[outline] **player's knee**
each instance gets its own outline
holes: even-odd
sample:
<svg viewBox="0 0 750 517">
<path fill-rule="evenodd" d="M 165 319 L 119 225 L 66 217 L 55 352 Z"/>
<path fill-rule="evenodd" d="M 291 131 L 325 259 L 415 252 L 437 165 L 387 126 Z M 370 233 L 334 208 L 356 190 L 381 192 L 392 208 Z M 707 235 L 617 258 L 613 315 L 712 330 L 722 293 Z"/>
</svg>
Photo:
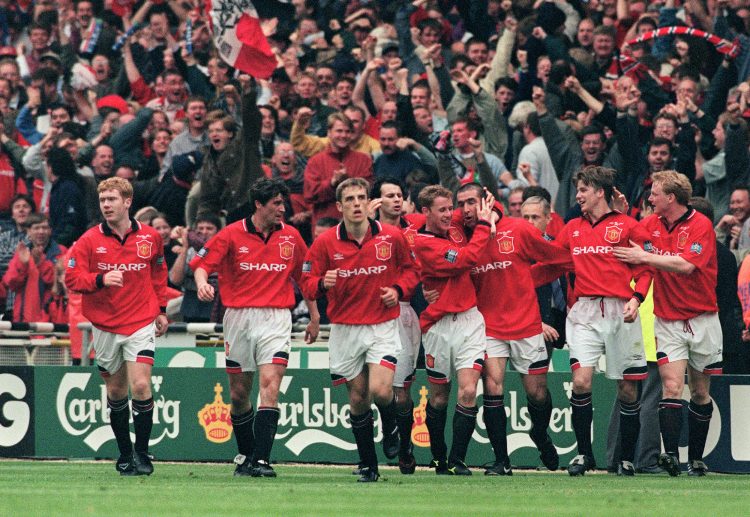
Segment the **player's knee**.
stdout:
<svg viewBox="0 0 750 517">
<path fill-rule="evenodd" d="M 394 398 L 398 407 L 403 408 L 411 406 L 413 402 L 410 395 L 410 391 L 403 387 L 393 387 Z"/>
<path fill-rule="evenodd" d="M 668 398 L 677 399 L 682 397 L 682 393 L 684 385 L 683 381 L 677 378 L 671 378 L 662 376 L 662 382 L 663 394 L 664 398 Z"/>
<path fill-rule="evenodd" d="M 457 399 L 460 404 L 466 406 L 473 406 L 475 405 L 477 393 L 476 392 L 476 387 L 471 386 L 467 386 L 459 390 Z"/>
<path fill-rule="evenodd" d="M 232 404 L 236 408 L 243 408 L 247 406 L 249 402 L 249 394 L 247 390 L 240 386 L 232 386 L 230 390 L 230 396 Z"/>
<path fill-rule="evenodd" d="M 430 395 L 429 402 L 431 406 L 437 409 L 442 409 L 447 407 L 448 401 L 448 394 L 440 392 L 435 392 Z"/>
<path fill-rule="evenodd" d="M 374 400 L 376 404 L 381 405 L 385 405 L 389 404 L 393 399 L 393 391 L 391 386 L 377 386 L 373 388 L 372 395 Z"/>
<path fill-rule="evenodd" d="M 503 394 L 503 383 L 491 376 L 484 376 L 483 379 L 484 392 L 489 395 L 498 396 Z"/>
<path fill-rule="evenodd" d="M 701 405 L 706 404 L 710 401 L 710 398 L 708 386 L 701 385 L 699 386 L 690 386 L 691 400 Z"/>
<path fill-rule="evenodd" d="M 546 384 L 536 384 L 528 387 L 526 391 L 527 395 L 530 400 L 536 404 L 540 405 L 545 403 L 547 396 L 547 388 Z"/>
<path fill-rule="evenodd" d="M 573 391 L 578 394 L 590 393 L 592 389 L 592 380 L 589 378 L 581 378 L 575 379 L 574 377 L 573 382 Z"/>
<path fill-rule="evenodd" d="M 151 397 L 151 390 L 150 379 L 146 378 L 147 379 L 134 379 L 131 383 L 130 389 L 132 394 L 133 398 L 140 400 L 145 400 Z"/>
<path fill-rule="evenodd" d="M 618 382 L 618 398 L 623 401 L 630 403 L 634 402 L 637 398 L 637 387 L 635 383 L 622 380 Z"/>
</svg>

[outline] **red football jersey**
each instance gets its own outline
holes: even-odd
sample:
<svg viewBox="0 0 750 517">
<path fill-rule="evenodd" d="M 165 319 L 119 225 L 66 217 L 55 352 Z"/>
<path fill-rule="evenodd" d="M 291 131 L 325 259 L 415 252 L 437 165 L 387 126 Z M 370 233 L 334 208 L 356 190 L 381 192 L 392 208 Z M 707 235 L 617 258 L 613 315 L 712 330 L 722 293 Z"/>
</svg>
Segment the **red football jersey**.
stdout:
<svg viewBox="0 0 750 517">
<path fill-rule="evenodd" d="M 560 248 L 545 240 L 539 230 L 523 219 L 513 218 L 503 218 L 496 226 L 496 237 L 489 242 L 476 266 L 471 271 L 471 277 L 477 292 L 477 307 L 484 317 L 487 329 L 487 336 L 503 340 L 520 339 L 537 335 L 542 332 L 542 322 L 531 272 L 531 265 L 535 262 L 543 262 L 549 264 L 567 264 L 570 260 L 570 254 L 567 250 Z M 505 303 L 499 303 L 499 295 L 506 299 Z"/>
<path fill-rule="evenodd" d="M 381 287 L 394 287 L 400 291 L 401 299 L 409 299 L 418 281 L 416 266 L 408 244 L 399 228 L 371 220 L 367 233 L 361 244 L 349 238 L 344 222 L 328 230 L 315 240 L 309 250 L 303 266 L 301 285 L 304 295 L 310 299 L 317 299 L 325 293 L 328 299 L 327 315 L 332 323 L 358 325 L 378 324 L 399 317 L 400 309 L 398 304 L 388 309 L 381 300 Z M 325 292 L 322 288 L 322 280 L 328 270 L 338 269 L 337 284 Z"/>
<path fill-rule="evenodd" d="M 556 241 L 557 245 L 570 250 L 575 270 L 575 297 L 613 297 L 629 300 L 633 295 L 634 291 L 630 284 L 632 278 L 636 279 L 635 291 L 644 299 L 648 291 L 653 275 L 652 269 L 642 265 L 632 266 L 624 263 L 615 258 L 612 252 L 615 246 L 630 246 L 630 239 L 642 246 L 650 239 L 643 227 L 634 219 L 618 212 L 611 211 L 594 224 L 587 217 L 579 217 L 570 221 L 559 234 Z"/>
<path fill-rule="evenodd" d="M 641 222 L 649 233 L 655 254 L 679 256 L 696 266 L 695 270 L 688 275 L 664 271 L 657 269 L 654 278 L 654 315 L 669 320 L 686 320 L 707 312 L 718 312 L 716 295 L 717 273 L 716 238 L 712 223 L 706 216 L 690 208 L 687 213 L 670 228 L 664 219 L 653 214 Z"/>
<path fill-rule="evenodd" d="M 417 235 L 414 250 L 421 268 L 421 280 L 425 290 L 439 290 L 439 299 L 429 305 L 420 315 L 420 325 L 423 333 L 427 332 L 432 325 L 447 314 L 463 312 L 477 305 L 476 293 L 469 274 L 471 269 L 477 264 L 487 245 L 490 235 L 490 224 L 480 222 L 476 225 L 471 241 L 468 241 L 462 229 L 456 226 L 451 226 L 447 238 L 428 232 L 423 226 Z"/>
<path fill-rule="evenodd" d="M 291 226 L 282 224 L 265 239 L 256 229 L 250 217 L 229 225 L 209 240 L 190 263 L 190 268 L 194 271 L 199 267 L 203 268 L 208 274 L 218 270 L 218 284 L 222 302 L 225 306 L 235 308 L 259 307 L 270 308 L 292 308 L 296 304 L 292 279 L 299 282 L 303 262 L 308 250 L 306 245 L 297 230 Z"/>
<path fill-rule="evenodd" d="M 131 228 L 122 240 L 104 223 L 91 228 L 73 245 L 65 277 L 66 286 L 71 290 L 83 293 L 82 300 L 83 315 L 98 329 L 123 335 L 129 335 L 153 321 L 166 307 L 167 270 L 164 261 L 162 239 L 155 229 L 131 219 Z M 123 271 L 123 287 L 104 287 L 103 275 L 112 270 Z"/>
</svg>

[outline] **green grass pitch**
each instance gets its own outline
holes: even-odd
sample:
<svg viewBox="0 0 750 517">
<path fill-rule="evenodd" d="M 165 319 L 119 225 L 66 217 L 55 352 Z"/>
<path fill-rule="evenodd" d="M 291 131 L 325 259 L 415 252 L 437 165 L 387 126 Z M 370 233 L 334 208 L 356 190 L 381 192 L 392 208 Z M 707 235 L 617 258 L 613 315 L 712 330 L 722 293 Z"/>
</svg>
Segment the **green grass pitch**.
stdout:
<svg viewBox="0 0 750 517">
<path fill-rule="evenodd" d="M 305 515 L 387 516 L 532 515 L 618 516 L 639 515 L 670 516 L 750 516 L 750 476 L 711 474 L 705 478 L 670 478 L 665 475 L 624 478 L 596 473 L 573 479 L 563 472 L 551 474 L 517 470 L 511 478 L 486 477 L 476 468 L 471 478 L 441 477 L 422 467 L 412 476 L 402 476 L 395 467 L 382 467 L 380 482 L 372 484 L 358 484 L 349 467 L 281 465 L 275 467 L 279 475 L 276 479 L 232 478 L 233 464 L 155 463 L 155 473 L 150 477 L 119 477 L 110 462 L 1 461 L 0 466 L 0 515 L 16 516 L 85 515 L 187 515 L 191 516 L 256 515 L 300 516 Z"/>
</svg>

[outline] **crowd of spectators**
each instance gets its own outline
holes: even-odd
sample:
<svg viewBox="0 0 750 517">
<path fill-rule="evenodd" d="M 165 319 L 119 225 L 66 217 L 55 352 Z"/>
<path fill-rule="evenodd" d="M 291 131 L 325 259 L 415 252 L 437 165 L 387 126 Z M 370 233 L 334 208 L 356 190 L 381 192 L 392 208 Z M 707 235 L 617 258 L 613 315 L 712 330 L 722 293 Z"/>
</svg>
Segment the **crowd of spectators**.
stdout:
<svg viewBox="0 0 750 517">
<path fill-rule="evenodd" d="M 669 168 L 682 172 L 692 181 L 693 195 L 705 198 L 713 209 L 717 238 L 737 259 L 724 265 L 725 299 L 719 302 L 724 319 L 727 368 L 747 369 L 748 336 L 737 292 L 738 269 L 750 249 L 750 158 L 747 121 L 750 115 L 750 5 L 749 0 L 329 0 L 255 1 L 263 29 L 279 61 L 269 79 L 253 78 L 227 65 L 214 47 L 207 7 L 202 0 L 26 0 L 0 3 L 0 267 L 6 319 L 67 322 L 76 300 L 60 280 L 67 250 L 87 228 L 100 222 L 95 185 L 106 177 L 119 176 L 134 182 L 134 215 L 163 234 L 172 295 L 182 297 L 181 317 L 186 321 L 220 321 L 222 305 L 199 302 L 188 263 L 205 241 L 227 224 L 248 215 L 248 186 L 262 175 L 283 179 L 291 191 L 285 216 L 309 240 L 336 221 L 335 186 L 347 177 L 395 177 L 413 201 L 420 187 L 438 182 L 454 190 L 464 183 L 478 180 L 506 204 L 506 215 L 519 218 L 526 188 L 541 186 L 559 220 L 579 215 L 572 178 L 580 167 L 593 164 L 614 167 L 629 213 L 636 218 L 647 204 L 651 173 Z M 669 33 L 640 43 L 627 43 L 650 30 L 684 25 L 710 32 L 739 46 L 738 54 L 722 53 L 706 39 Z M 118 39 L 136 24 L 131 37 Z"/>
</svg>

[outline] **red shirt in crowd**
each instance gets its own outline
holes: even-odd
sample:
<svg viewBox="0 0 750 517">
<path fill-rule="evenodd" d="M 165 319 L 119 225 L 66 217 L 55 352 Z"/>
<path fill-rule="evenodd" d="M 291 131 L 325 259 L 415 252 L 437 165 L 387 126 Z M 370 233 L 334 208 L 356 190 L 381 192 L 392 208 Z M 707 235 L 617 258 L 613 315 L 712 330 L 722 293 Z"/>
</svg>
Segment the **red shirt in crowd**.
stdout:
<svg viewBox="0 0 750 517">
<path fill-rule="evenodd" d="M 477 307 L 484 317 L 487 329 L 487 336 L 503 340 L 520 339 L 537 335 L 542 332 L 542 322 L 531 273 L 532 262 L 544 262 L 550 264 L 567 264 L 570 260 L 570 252 L 552 244 L 544 239 L 538 229 L 522 219 L 512 218 L 503 218 L 496 226 L 496 235 L 485 249 L 476 265 L 470 272 L 477 294 Z M 498 303 L 499 296 L 506 298 L 506 303 Z"/>
<path fill-rule="evenodd" d="M 339 169 L 343 166 L 346 170 L 348 178 L 361 177 L 371 182 L 373 178 L 371 157 L 367 154 L 349 149 L 342 153 L 335 152 L 330 144 L 324 150 L 311 157 L 307 164 L 304 175 L 304 197 L 306 202 L 312 205 L 312 225 L 314 226 L 318 219 L 329 216 L 339 219 L 340 215 L 336 207 L 335 188 L 331 184 L 334 171 Z"/>
<path fill-rule="evenodd" d="M 416 266 L 406 240 L 398 228 L 371 220 L 367 233 L 361 244 L 349 238 L 343 222 L 318 237 L 311 246 L 304 264 L 301 285 L 304 295 L 310 299 L 317 299 L 325 293 L 328 299 L 327 315 L 332 323 L 340 324 L 361 325 L 377 324 L 399 317 L 400 309 L 398 303 L 393 307 L 386 307 L 381 300 L 381 287 L 394 287 L 400 293 L 400 299 L 405 300 L 411 297 L 418 281 Z M 338 269 L 337 284 L 325 292 L 322 288 L 322 280 L 328 270 Z"/>
<path fill-rule="evenodd" d="M 131 219 L 131 228 L 122 240 L 104 223 L 91 228 L 73 245 L 64 281 L 69 289 L 83 293 L 83 315 L 97 328 L 104 331 L 124 335 L 128 335 L 154 321 L 166 305 L 167 270 L 164 261 L 162 239 L 155 229 Z M 103 281 L 104 274 L 114 270 L 123 271 L 123 287 L 105 287 Z"/>
<path fill-rule="evenodd" d="M 693 209 L 689 209 L 670 229 L 664 219 L 654 214 L 640 222 L 648 231 L 653 247 L 653 254 L 678 256 L 695 265 L 695 270 L 689 275 L 668 272 L 657 269 L 654 276 L 654 315 L 667 320 L 686 320 L 707 312 L 718 312 L 716 292 L 717 274 L 716 238 L 712 223 L 708 218 Z"/>
<path fill-rule="evenodd" d="M 653 275 L 652 269 L 644 265 L 631 266 L 616 259 L 612 253 L 615 246 L 629 246 L 630 239 L 642 247 L 649 239 L 649 235 L 639 223 L 630 217 L 615 211 L 611 211 L 593 224 L 584 216 L 573 219 L 564 227 L 554 243 L 570 251 L 575 271 L 575 297 L 613 297 L 628 300 L 633 296 L 634 291 L 630 284 L 631 279 L 635 279 L 635 292 L 639 294 L 642 301 L 648 292 Z M 546 283 L 559 276 L 559 272 L 551 278 L 547 279 Z"/>
<path fill-rule="evenodd" d="M 302 238 L 296 229 L 291 226 L 282 224 L 269 234 L 267 238 L 257 231 L 250 217 L 229 225 L 209 240 L 190 263 L 190 267 L 194 272 L 199 266 L 209 274 L 218 270 L 218 284 L 222 302 L 225 306 L 235 308 L 257 307 L 278 308 L 292 308 L 296 304 L 292 279 L 299 282 L 303 262 L 308 250 Z"/>
</svg>

